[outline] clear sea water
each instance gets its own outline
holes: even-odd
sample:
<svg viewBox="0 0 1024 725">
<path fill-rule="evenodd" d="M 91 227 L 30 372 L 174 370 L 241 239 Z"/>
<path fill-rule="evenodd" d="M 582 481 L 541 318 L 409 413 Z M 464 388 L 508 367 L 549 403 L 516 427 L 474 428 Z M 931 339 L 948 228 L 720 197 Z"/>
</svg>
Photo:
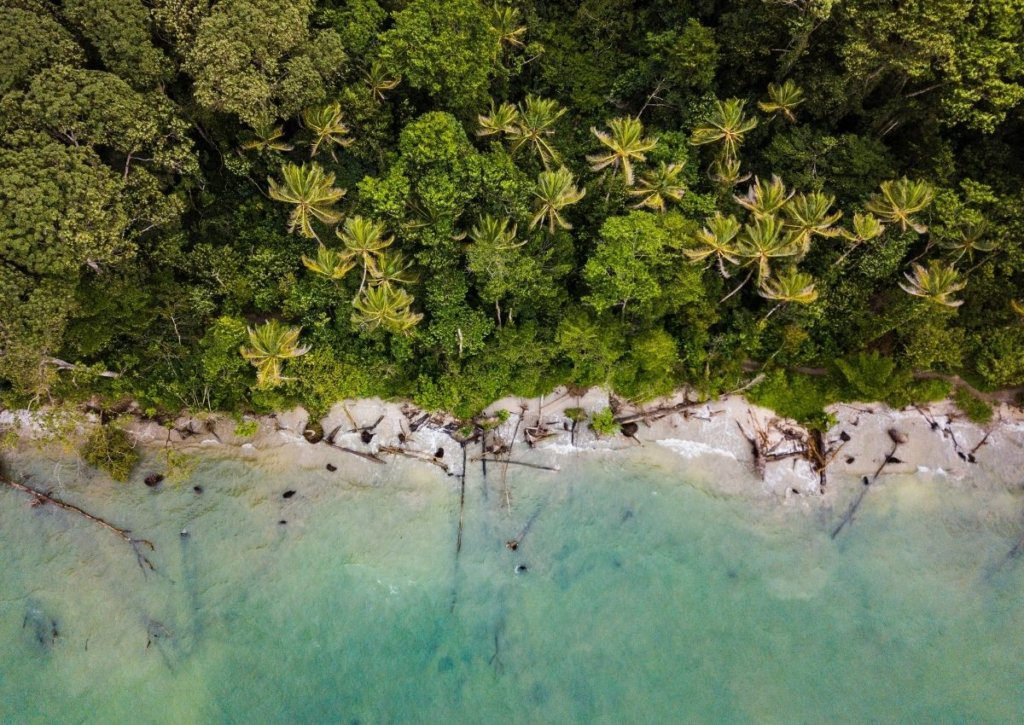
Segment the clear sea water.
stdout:
<svg viewBox="0 0 1024 725">
<path fill-rule="evenodd" d="M 1020 722 L 1024 711 L 1024 559 L 1003 560 L 1024 529 L 1024 498 L 1009 490 L 975 488 L 936 477 L 892 477 L 870 492 L 853 526 L 833 542 L 828 535 L 848 497 L 832 508 L 716 494 L 705 467 L 699 477 L 634 454 L 598 454 L 565 459 L 559 474 L 510 466 L 505 481 L 492 463 L 485 488 L 477 463 L 467 477 L 461 552 L 455 556 L 460 505 L 458 480 L 413 462 L 376 466 L 339 457 L 339 473 L 206 455 L 190 479 L 148 490 L 139 476 L 126 486 L 42 457 L 17 459 L 14 472 L 154 541 L 156 572 L 144 577 L 126 544 L 101 528 L 52 507 L 30 508 L 23 494 L 0 488 L 0 722 L 7 723 L 359 723 Z M 506 549 L 507 539 L 522 536 L 518 551 Z"/>
</svg>

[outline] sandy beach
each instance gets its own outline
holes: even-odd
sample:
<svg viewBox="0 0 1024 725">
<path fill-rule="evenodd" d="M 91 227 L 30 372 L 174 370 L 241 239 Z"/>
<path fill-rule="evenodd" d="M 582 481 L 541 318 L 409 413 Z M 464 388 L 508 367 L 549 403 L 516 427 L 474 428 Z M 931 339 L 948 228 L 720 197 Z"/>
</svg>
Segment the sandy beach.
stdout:
<svg viewBox="0 0 1024 725">
<path fill-rule="evenodd" d="M 684 471 L 724 494 L 830 506 L 843 488 L 862 485 L 865 477 L 882 485 L 887 477 L 903 475 L 935 476 L 953 486 L 1015 488 L 1024 483 L 1024 412 L 1004 404 L 997 409 L 990 425 L 973 424 L 947 402 L 895 411 L 877 403 L 842 403 L 829 408 L 837 423 L 818 441 L 803 427 L 735 396 L 704 402 L 692 402 L 685 391 L 636 407 L 617 400 L 600 388 L 577 394 L 560 387 L 542 398 L 504 398 L 487 407 L 476 430 L 444 414 L 430 414 L 409 403 L 367 399 L 338 402 L 323 419 L 313 420 L 303 408 L 247 419 L 257 424 L 254 435 L 238 435 L 238 420 L 226 415 L 183 416 L 166 425 L 136 417 L 126 429 L 146 449 L 173 448 L 192 455 L 210 451 L 261 460 L 278 459 L 280 464 L 300 468 L 344 467 L 353 476 L 399 457 L 415 461 L 442 477 L 458 479 L 465 465 L 522 465 L 552 469 L 572 465 L 573 455 L 614 456 L 628 451 L 668 470 Z M 2 411 L 0 429 L 15 430 L 25 448 L 48 438 L 43 415 L 26 411 Z M 599 435 L 584 421 L 574 423 L 570 416 L 575 408 L 589 416 L 610 406 L 628 434 Z M 78 426 L 79 435 L 98 422 L 94 415 Z"/>
</svg>

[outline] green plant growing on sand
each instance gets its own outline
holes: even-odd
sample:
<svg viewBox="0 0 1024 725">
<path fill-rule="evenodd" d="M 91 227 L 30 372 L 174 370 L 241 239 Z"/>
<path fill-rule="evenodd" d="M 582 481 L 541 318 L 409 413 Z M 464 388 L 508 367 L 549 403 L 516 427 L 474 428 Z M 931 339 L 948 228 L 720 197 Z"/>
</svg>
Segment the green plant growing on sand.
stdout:
<svg viewBox="0 0 1024 725">
<path fill-rule="evenodd" d="M 591 428 L 600 436 L 604 436 L 613 435 L 619 431 L 620 425 L 615 421 L 614 414 L 610 408 L 605 408 L 591 415 L 590 424 Z"/>
</svg>

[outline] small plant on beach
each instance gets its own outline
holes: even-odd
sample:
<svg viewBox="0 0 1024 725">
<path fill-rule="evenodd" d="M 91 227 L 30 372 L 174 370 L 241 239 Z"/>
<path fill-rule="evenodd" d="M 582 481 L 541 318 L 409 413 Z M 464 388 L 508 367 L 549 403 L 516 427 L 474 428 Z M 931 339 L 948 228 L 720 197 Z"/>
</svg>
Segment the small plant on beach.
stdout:
<svg viewBox="0 0 1024 725">
<path fill-rule="evenodd" d="M 565 408 L 563 412 L 566 417 L 575 423 L 583 422 L 586 418 L 586 413 L 582 408 L 576 407 Z"/>
<path fill-rule="evenodd" d="M 236 423 L 234 431 L 235 435 L 241 438 L 249 438 L 255 435 L 259 429 L 259 421 L 255 419 L 238 419 Z"/>
<path fill-rule="evenodd" d="M 600 436 L 613 435 L 619 431 L 619 424 L 615 421 L 613 412 L 609 407 L 595 413 L 591 416 L 590 425 L 593 430 Z"/>
<path fill-rule="evenodd" d="M 96 427 L 86 440 L 80 450 L 81 455 L 87 464 L 106 472 L 116 481 L 126 482 L 139 458 L 139 454 L 135 449 L 134 443 L 124 429 L 116 423 Z"/>
</svg>

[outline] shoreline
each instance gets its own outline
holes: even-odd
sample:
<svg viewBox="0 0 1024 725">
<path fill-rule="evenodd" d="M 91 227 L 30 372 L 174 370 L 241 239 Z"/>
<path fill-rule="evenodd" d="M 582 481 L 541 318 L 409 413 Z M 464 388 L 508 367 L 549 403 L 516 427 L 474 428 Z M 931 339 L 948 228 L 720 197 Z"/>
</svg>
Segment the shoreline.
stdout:
<svg viewBox="0 0 1024 725">
<path fill-rule="evenodd" d="M 569 463 L 573 455 L 631 451 L 632 456 L 663 467 L 671 474 L 697 474 L 703 483 L 720 494 L 835 504 L 837 491 L 895 475 L 930 475 L 957 485 L 1010 488 L 1024 486 L 1024 410 L 1003 404 L 996 409 L 993 421 L 983 427 L 964 418 L 949 401 L 895 411 L 878 403 L 840 403 L 827 408 L 837 423 L 820 436 L 737 395 L 701 402 L 688 400 L 686 390 L 633 407 L 595 387 L 578 395 L 564 387 L 540 398 L 503 398 L 487 407 L 471 430 L 449 415 L 426 413 L 410 403 L 365 399 L 338 402 L 325 417 L 313 421 L 302 407 L 271 415 L 244 417 L 254 435 L 238 435 L 238 420 L 229 414 L 184 415 L 167 425 L 135 416 L 125 428 L 136 445 L 153 452 L 168 448 L 188 455 L 217 450 L 250 459 L 278 458 L 282 465 L 303 468 L 343 467 L 357 474 L 401 456 L 455 480 L 461 477 L 464 451 L 467 470 L 485 456 L 489 464 L 554 470 Z M 0 411 L 0 432 L 14 430 L 19 453 L 30 454 L 31 447 L 53 442 L 44 411 Z M 598 436 L 586 422 L 574 422 L 565 410 L 580 409 L 589 416 L 610 406 L 621 429 L 613 435 Z M 81 437 L 100 421 L 94 413 L 75 423 L 74 434 Z"/>
</svg>

